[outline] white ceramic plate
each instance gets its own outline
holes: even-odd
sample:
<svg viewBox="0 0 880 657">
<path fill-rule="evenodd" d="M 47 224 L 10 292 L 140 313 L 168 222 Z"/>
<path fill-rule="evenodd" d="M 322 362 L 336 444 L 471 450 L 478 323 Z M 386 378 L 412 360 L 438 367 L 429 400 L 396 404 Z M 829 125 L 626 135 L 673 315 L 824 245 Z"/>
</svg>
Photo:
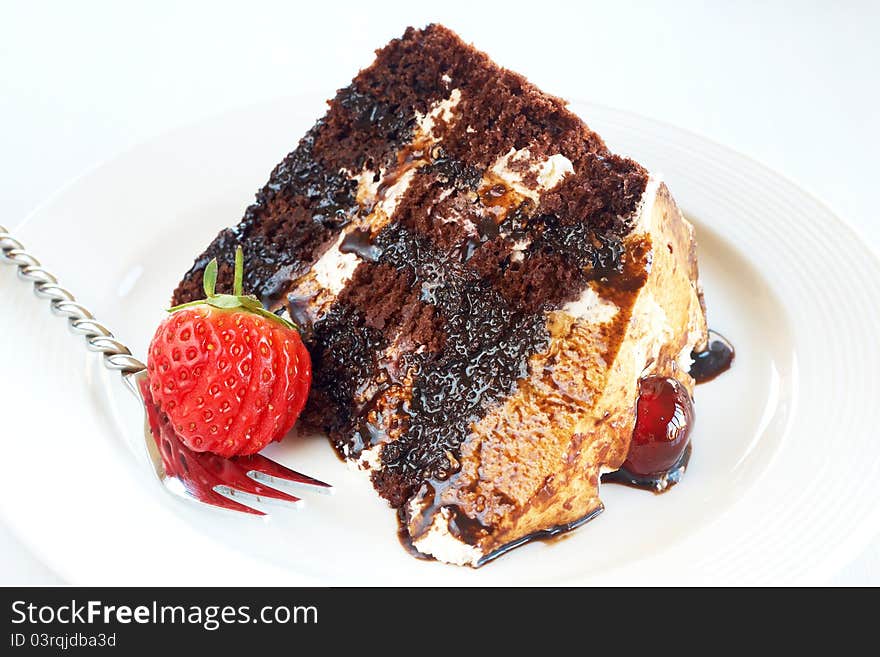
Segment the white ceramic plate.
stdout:
<svg viewBox="0 0 880 657">
<path fill-rule="evenodd" d="M 696 223 L 710 325 L 734 341 L 738 356 L 732 372 L 698 388 L 694 455 L 684 482 L 662 497 L 610 484 L 602 488 L 606 513 L 561 541 L 528 545 L 477 571 L 411 559 L 397 543 L 395 514 L 380 501 L 363 475 L 348 470 L 319 436 L 270 447 L 272 457 L 336 485 L 335 497 L 309 496 L 306 509 L 262 520 L 185 505 L 164 492 L 128 447 L 142 426 L 139 411 L 114 374 L 107 372 L 7 268 L 0 269 L 0 405 L 4 450 L 0 510 L 5 520 L 48 566 L 72 583 L 97 584 L 615 584 L 818 582 L 826 578 L 864 546 L 880 526 L 877 382 L 880 266 L 858 237 L 825 207 L 785 179 L 742 156 L 683 130 L 599 106 L 580 104 L 573 108 L 618 151 L 663 174 L 683 210 Z M 160 137 L 85 175 L 53 197 L 18 228 L 19 237 L 141 357 L 178 278 L 221 227 L 235 223 L 270 170 L 323 110 L 321 100 L 298 98 L 254 107 Z"/>
</svg>

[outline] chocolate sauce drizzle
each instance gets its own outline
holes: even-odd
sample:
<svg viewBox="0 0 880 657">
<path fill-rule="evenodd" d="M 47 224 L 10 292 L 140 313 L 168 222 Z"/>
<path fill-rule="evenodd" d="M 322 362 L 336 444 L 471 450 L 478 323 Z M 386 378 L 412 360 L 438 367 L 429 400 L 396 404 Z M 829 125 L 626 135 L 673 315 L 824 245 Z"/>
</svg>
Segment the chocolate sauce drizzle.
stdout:
<svg viewBox="0 0 880 657">
<path fill-rule="evenodd" d="M 361 259 L 370 262 L 377 262 L 382 254 L 382 250 L 371 241 L 371 233 L 369 229 L 362 229 L 358 228 L 351 231 L 345 236 L 339 246 L 339 251 L 344 254 L 354 254 Z"/>
<path fill-rule="evenodd" d="M 560 538 L 575 529 L 587 523 L 602 513 L 604 506 L 600 505 L 581 518 L 572 522 L 555 526 L 545 530 L 540 530 L 527 535 L 504 545 L 481 558 L 477 565 L 482 566 L 514 549 L 523 545 L 537 540 L 546 541 Z"/>
<path fill-rule="evenodd" d="M 730 341 L 714 330 L 710 330 L 708 336 L 708 347 L 701 352 L 694 352 L 691 356 L 694 361 L 690 370 L 690 374 L 698 385 L 712 380 L 729 369 L 732 365 L 735 355 L 735 350 Z"/>
<path fill-rule="evenodd" d="M 536 541 L 551 541 L 561 538 L 600 515 L 605 509 L 601 504 L 583 517 L 569 523 L 560 524 L 544 530 L 539 530 L 512 541 L 496 549 L 484 556 L 477 562 L 476 567 L 480 567 L 521 546 Z M 420 552 L 413 544 L 413 539 L 408 532 L 406 523 L 405 510 L 402 508 L 398 510 L 399 522 L 398 537 L 401 544 L 413 557 L 427 561 L 437 561 L 434 557 Z"/>
</svg>

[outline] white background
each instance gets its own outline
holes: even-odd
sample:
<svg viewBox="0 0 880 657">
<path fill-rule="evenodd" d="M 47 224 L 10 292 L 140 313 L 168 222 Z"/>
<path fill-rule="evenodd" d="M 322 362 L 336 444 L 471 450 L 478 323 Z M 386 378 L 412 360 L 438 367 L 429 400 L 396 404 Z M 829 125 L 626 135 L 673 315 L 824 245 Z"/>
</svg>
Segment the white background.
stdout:
<svg viewBox="0 0 880 657">
<path fill-rule="evenodd" d="M 880 245 L 880 219 L 876 210 L 877 151 L 880 146 L 880 2 L 570 2 L 389 2 L 147 2 L 0 2 L 0 223 L 14 227 L 44 198 L 82 172 L 151 136 L 222 112 L 284 95 L 313 92 L 328 98 L 371 60 L 372 51 L 410 26 L 440 21 L 549 92 L 626 109 L 685 127 L 747 154 L 792 178 L 858 229 L 876 251 Z M 46 584 L 60 582 L 0 523 L 0 584 Z M 831 583 L 880 585 L 880 539 Z M 279 158 L 294 145 L 300 135 L 279 135 Z M 421 8 L 441 4 L 442 10 Z"/>
</svg>

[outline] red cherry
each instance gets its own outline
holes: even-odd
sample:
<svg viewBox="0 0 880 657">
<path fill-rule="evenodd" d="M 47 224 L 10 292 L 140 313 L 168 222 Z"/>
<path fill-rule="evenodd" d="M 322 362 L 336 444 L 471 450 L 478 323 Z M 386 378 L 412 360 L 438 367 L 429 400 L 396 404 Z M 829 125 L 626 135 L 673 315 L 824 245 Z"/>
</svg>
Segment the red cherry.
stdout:
<svg viewBox="0 0 880 657">
<path fill-rule="evenodd" d="M 651 475 L 667 473 L 678 462 L 687 447 L 694 418 L 693 404 L 686 388 L 678 380 L 661 377 L 646 377 L 640 381 L 640 390 L 637 406 L 636 423 L 627 458 L 623 465 L 624 469 L 638 475 Z"/>
</svg>

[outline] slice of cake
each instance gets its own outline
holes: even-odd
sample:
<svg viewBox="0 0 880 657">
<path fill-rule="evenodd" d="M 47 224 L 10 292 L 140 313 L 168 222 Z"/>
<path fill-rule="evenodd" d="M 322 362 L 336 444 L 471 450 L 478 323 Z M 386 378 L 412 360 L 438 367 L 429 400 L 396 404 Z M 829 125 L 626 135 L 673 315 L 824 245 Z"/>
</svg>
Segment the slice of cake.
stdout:
<svg viewBox="0 0 880 657">
<path fill-rule="evenodd" d="M 447 562 L 476 566 L 531 537 L 573 527 L 601 511 L 600 474 L 618 469 L 626 457 L 633 429 L 640 378 L 650 375 L 675 378 L 691 392 L 690 354 L 706 342 L 706 327 L 697 278 L 693 232 L 662 183 L 635 162 L 610 153 L 601 139 L 558 99 L 541 92 L 519 75 L 500 68 L 441 25 L 421 30 L 411 29 L 379 51 L 375 62 L 338 93 L 327 113 L 276 168 L 239 225 L 223 231 L 197 260 L 173 295 L 176 305 L 200 296 L 203 267 L 214 256 L 221 261 L 220 286 L 230 284 L 235 246 L 242 245 L 248 265 L 246 285 L 272 310 L 288 313 L 302 328 L 314 363 L 314 383 L 305 419 L 327 432 L 339 455 L 370 473 L 375 488 L 399 513 L 404 534 L 418 552 Z"/>
</svg>

